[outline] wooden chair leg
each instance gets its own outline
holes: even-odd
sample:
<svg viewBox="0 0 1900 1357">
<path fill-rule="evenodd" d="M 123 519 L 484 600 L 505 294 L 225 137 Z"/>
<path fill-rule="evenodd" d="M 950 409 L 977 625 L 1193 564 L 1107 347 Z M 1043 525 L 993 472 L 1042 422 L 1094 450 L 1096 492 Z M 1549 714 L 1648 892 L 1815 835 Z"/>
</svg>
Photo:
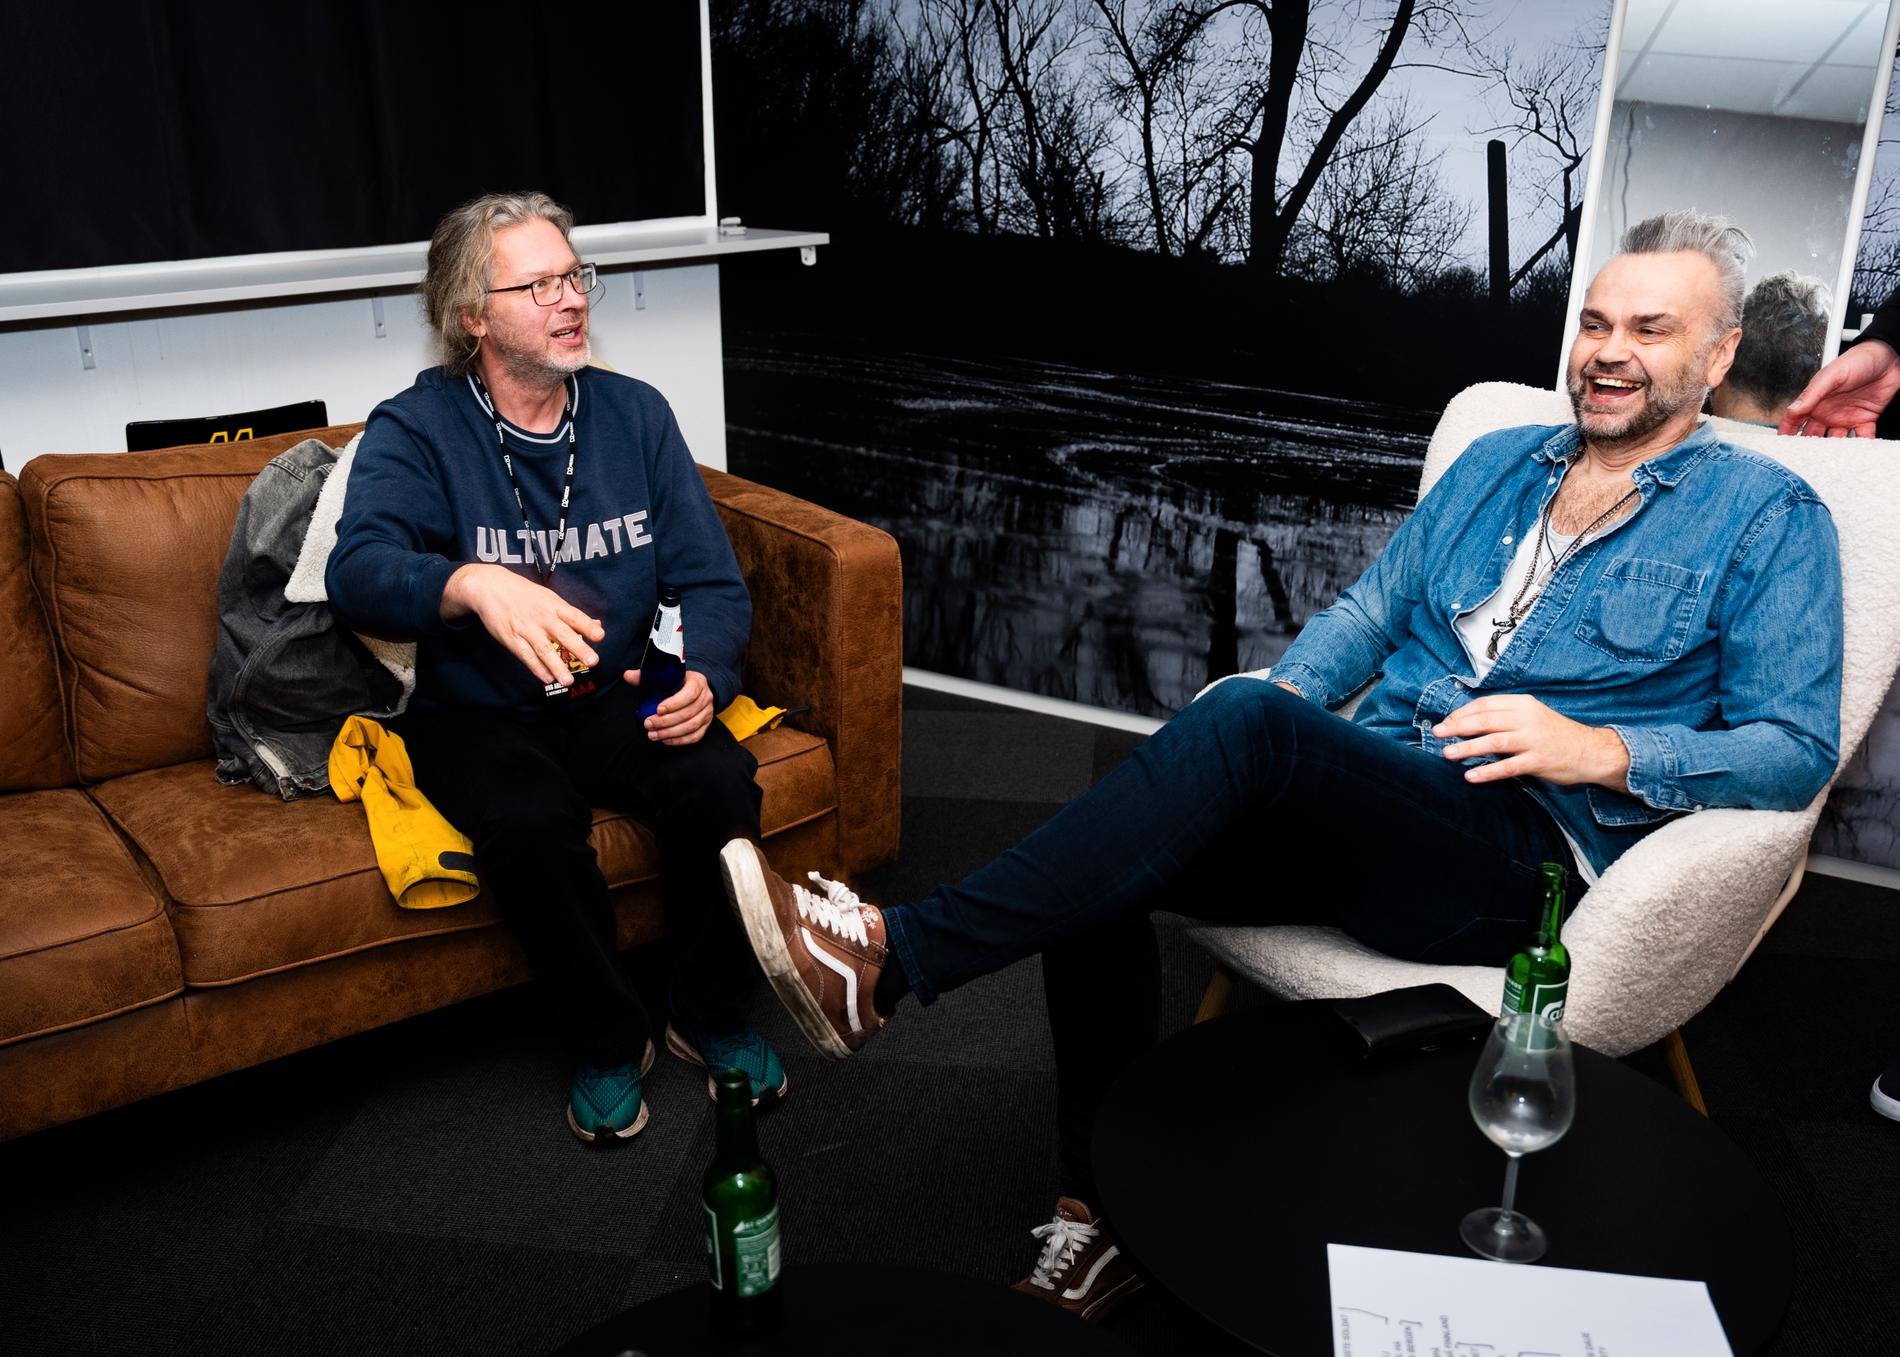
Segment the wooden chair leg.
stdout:
<svg viewBox="0 0 1900 1357">
<path fill-rule="evenodd" d="M 1234 973 L 1224 965 L 1217 962 L 1194 1019 L 1197 1024 L 1219 1016 L 1224 1012 L 1231 997 L 1235 981 Z"/>
<path fill-rule="evenodd" d="M 1667 1067 L 1678 1092 L 1696 1111 L 1707 1117 L 1708 1111 L 1680 1031 L 1675 1029 L 1664 1041 L 1664 1055 Z"/>
</svg>

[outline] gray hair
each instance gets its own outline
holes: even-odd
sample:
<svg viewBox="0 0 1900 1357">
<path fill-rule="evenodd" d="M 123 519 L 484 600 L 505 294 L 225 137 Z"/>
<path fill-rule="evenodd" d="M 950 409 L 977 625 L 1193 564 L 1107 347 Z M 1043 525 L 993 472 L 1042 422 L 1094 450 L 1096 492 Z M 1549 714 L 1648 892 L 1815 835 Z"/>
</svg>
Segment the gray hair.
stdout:
<svg viewBox="0 0 1900 1357">
<path fill-rule="evenodd" d="M 479 341 L 464 325 L 463 315 L 478 317 L 484 314 L 495 233 L 535 219 L 548 220 L 567 238 L 575 223 L 570 211 L 542 192 L 485 194 L 465 203 L 448 213 L 435 228 L 428 251 L 426 269 L 418 291 L 426 319 L 435 337 L 438 356 L 450 375 L 458 377 L 467 371 L 479 349 Z"/>
<path fill-rule="evenodd" d="M 1763 408 L 1783 407 L 1799 393 L 1820 368 L 1832 296 L 1823 282 L 1787 270 L 1765 277 L 1749 292 L 1743 310 L 1743 335 L 1724 383 L 1750 396 Z"/>
<path fill-rule="evenodd" d="M 1710 261 L 1717 269 L 1721 298 L 1711 338 L 1719 338 L 1742 323 L 1746 264 L 1755 251 L 1753 241 L 1745 231 L 1729 222 L 1725 217 L 1700 214 L 1690 210 L 1673 210 L 1646 219 L 1629 228 L 1620 242 L 1619 253 L 1634 254 L 1696 252 Z"/>
</svg>

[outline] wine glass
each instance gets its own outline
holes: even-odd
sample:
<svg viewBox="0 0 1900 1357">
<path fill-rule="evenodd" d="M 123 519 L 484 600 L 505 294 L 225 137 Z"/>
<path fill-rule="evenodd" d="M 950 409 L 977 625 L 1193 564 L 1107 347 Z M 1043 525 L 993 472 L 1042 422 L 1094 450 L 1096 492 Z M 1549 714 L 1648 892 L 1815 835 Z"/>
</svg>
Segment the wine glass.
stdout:
<svg viewBox="0 0 1900 1357">
<path fill-rule="evenodd" d="M 1548 1242 L 1541 1228 L 1513 1207 L 1521 1155 L 1548 1147 L 1563 1136 L 1572 1123 L 1575 1107 L 1574 1074 L 1571 1047 L 1560 1020 L 1548 1009 L 1544 1014 L 1523 1013 L 1504 1015 L 1494 1026 L 1469 1085 L 1469 1105 L 1477 1126 L 1509 1156 L 1500 1207 L 1481 1208 L 1464 1217 L 1459 1231 L 1466 1245 L 1482 1256 L 1509 1262 L 1532 1262 L 1544 1255 Z"/>
</svg>

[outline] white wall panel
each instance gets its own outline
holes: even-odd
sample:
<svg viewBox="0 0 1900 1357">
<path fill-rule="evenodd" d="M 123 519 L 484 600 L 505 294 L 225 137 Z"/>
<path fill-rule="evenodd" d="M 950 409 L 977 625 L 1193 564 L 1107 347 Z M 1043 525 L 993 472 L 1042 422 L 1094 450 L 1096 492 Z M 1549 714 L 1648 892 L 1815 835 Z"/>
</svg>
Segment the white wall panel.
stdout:
<svg viewBox="0 0 1900 1357">
<path fill-rule="evenodd" d="M 430 362 L 428 337 L 411 292 L 381 294 L 385 337 L 376 337 L 371 295 L 289 304 L 264 304 L 110 319 L 88 325 L 94 367 L 85 368 L 75 325 L 15 326 L 0 330 L 0 456 L 11 471 L 39 453 L 124 450 L 124 425 L 133 420 L 209 415 L 317 398 L 326 400 L 332 422 L 360 421 L 377 402 L 407 386 Z M 637 307 L 633 271 L 602 272 L 607 286 L 595 309 L 595 352 L 608 366 L 655 384 L 671 402 L 698 461 L 725 467 L 718 266 L 709 264 L 646 269 L 641 274 L 644 307 Z"/>
</svg>

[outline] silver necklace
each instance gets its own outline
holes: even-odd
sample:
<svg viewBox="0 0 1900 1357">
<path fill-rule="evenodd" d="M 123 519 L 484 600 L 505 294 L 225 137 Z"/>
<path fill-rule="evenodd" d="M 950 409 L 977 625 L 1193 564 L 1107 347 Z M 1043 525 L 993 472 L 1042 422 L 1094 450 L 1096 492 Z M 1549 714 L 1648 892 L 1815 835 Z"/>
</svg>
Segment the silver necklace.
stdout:
<svg viewBox="0 0 1900 1357">
<path fill-rule="evenodd" d="M 1508 609 L 1506 619 L 1491 618 L 1494 629 L 1487 648 L 1487 657 L 1495 661 L 1505 637 L 1513 633 L 1534 607 L 1544 590 L 1541 586 L 1533 593 L 1532 586 L 1539 573 L 1539 564 L 1547 554 L 1552 555 L 1551 566 L 1544 579 L 1546 586 L 1570 557 L 1597 530 L 1619 513 L 1640 491 L 1633 487 L 1566 545 L 1561 553 L 1550 553 L 1549 542 L 1550 523 L 1556 495 L 1546 502 L 1540 515 L 1537 549 L 1532 552 L 1530 564 L 1523 581 Z"/>
</svg>

